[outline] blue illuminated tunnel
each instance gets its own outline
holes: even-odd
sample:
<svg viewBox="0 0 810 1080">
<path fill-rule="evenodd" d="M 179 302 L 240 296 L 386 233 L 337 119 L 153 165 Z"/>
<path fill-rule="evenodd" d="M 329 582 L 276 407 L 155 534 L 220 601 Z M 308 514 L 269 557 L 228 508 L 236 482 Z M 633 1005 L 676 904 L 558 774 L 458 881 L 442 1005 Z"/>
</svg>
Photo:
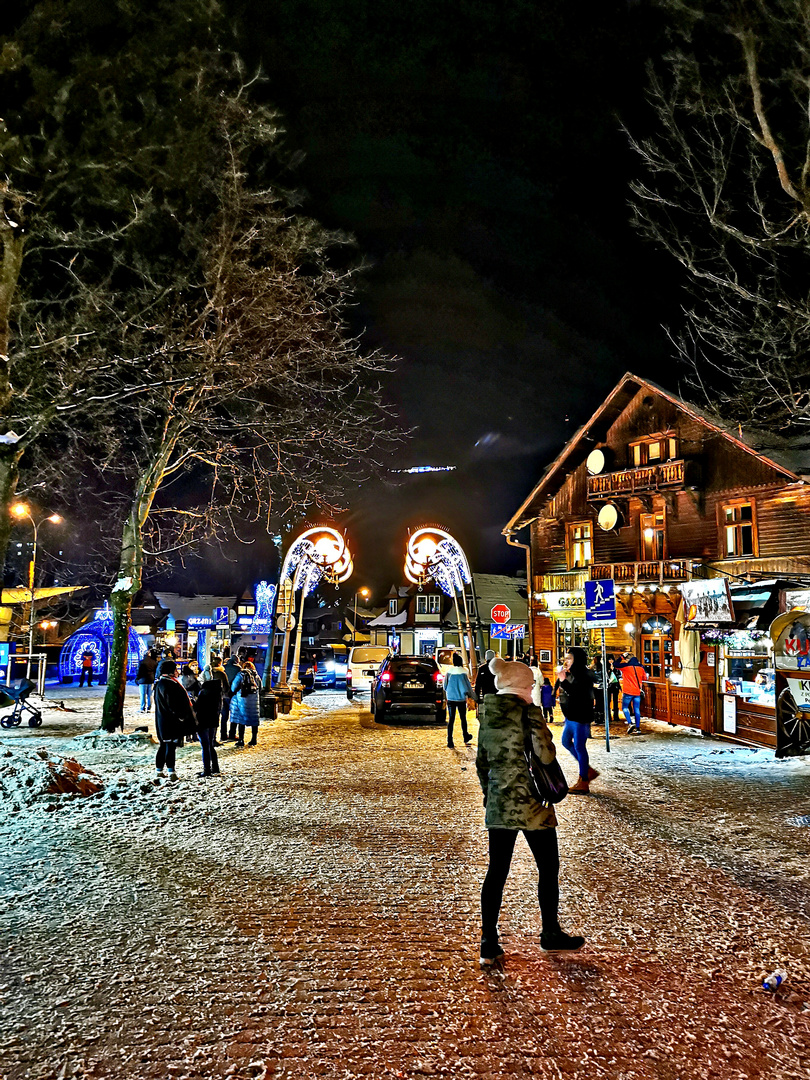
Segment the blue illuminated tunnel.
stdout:
<svg viewBox="0 0 810 1080">
<path fill-rule="evenodd" d="M 112 640 L 113 622 L 113 614 L 106 603 L 104 608 L 95 613 L 95 618 L 69 636 L 60 651 L 59 670 L 61 680 L 77 679 L 81 670 L 83 652 L 90 651 L 94 657 L 94 677 L 102 681 L 106 681 Z M 127 678 L 134 678 L 140 661 L 146 653 L 146 645 L 140 636 L 130 627 L 127 669 Z"/>
</svg>

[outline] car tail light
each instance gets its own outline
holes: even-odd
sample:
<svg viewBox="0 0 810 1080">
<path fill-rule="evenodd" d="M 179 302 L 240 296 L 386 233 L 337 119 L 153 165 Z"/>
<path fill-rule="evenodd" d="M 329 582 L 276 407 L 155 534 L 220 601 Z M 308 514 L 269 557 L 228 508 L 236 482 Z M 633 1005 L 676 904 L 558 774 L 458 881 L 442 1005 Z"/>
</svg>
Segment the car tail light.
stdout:
<svg viewBox="0 0 810 1080">
<path fill-rule="evenodd" d="M 434 673 L 434 680 L 437 686 L 443 686 L 444 679 L 442 673 L 438 671 Z"/>
<path fill-rule="evenodd" d="M 388 684 L 392 682 L 393 677 L 391 672 L 383 672 L 380 676 L 380 682 L 385 683 L 383 684 Z"/>
<path fill-rule="evenodd" d="M 347 683 L 351 683 L 353 681 L 353 677 L 351 668 L 347 668 L 346 675 L 346 679 Z"/>
</svg>

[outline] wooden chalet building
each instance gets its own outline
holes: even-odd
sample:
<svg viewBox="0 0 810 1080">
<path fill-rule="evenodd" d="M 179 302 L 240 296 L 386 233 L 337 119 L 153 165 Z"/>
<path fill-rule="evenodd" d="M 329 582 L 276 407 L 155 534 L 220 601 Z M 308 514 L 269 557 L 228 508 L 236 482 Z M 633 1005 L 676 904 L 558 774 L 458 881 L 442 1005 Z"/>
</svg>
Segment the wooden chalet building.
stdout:
<svg viewBox="0 0 810 1080">
<path fill-rule="evenodd" d="M 767 627 L 778 612 L 810 604 L 810 450 L 726 429 L 696 408 L 650 382 L 628 373 L 550 466 L 503 531 L 507 538 L 529 526 L 530 631 L 545 674 L 552 676 L 571 643 L 596 647 L 584 625 L 584 581 L 611 577 L 617 584 L 618 628 L 607 631 L 608 651 L 615 654 L 628 647 L 644 664 L 651 682 L 642 706 L 647 715 L 754 744 L 776 747 L 773 670 Z M 735 622 L 700 627 L 699 656 L 695 656 L 696 628 L 685 631 L 681 586 L 690 580 L 726 576 L 735 612 Z M 687 634 L 691 635 L 690 679 L 682 678 L 681 645 L 687 650 Z M 735 694 L 732 723 L 725 698 Z"/>
</svg>

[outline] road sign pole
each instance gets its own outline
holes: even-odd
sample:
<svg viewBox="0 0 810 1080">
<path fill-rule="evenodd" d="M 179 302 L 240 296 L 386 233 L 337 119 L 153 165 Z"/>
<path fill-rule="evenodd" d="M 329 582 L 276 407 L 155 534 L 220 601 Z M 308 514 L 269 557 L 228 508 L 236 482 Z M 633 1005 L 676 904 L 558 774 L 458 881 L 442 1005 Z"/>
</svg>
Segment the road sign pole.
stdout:
<svg viewBox="0 0 810 1080">
<path fill-rule="evenodd" d="M 610 753 L 609 712 L 609 701 L 608 680 L 606 658 L 606 647 L 605 628 L 600 627 L 601 641 L 602 674 L 604 719 L 605 729 L 605 739 L 606 751 Z"/>
</svg>

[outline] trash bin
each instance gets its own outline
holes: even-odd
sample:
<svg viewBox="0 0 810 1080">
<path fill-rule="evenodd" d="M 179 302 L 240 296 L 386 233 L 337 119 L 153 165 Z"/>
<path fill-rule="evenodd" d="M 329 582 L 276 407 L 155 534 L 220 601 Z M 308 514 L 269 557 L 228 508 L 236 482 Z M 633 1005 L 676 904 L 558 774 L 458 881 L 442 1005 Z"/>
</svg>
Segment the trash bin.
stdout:
<svg viewBox="0 0 810 1080">
<path fill-rule="evenodd" d="M 262 718 L 273 720 L 277 719 L 278 703 L 276 694 L 269 690 L 262 690 L 260 697 L 260 714 Z"/>
</svg>

